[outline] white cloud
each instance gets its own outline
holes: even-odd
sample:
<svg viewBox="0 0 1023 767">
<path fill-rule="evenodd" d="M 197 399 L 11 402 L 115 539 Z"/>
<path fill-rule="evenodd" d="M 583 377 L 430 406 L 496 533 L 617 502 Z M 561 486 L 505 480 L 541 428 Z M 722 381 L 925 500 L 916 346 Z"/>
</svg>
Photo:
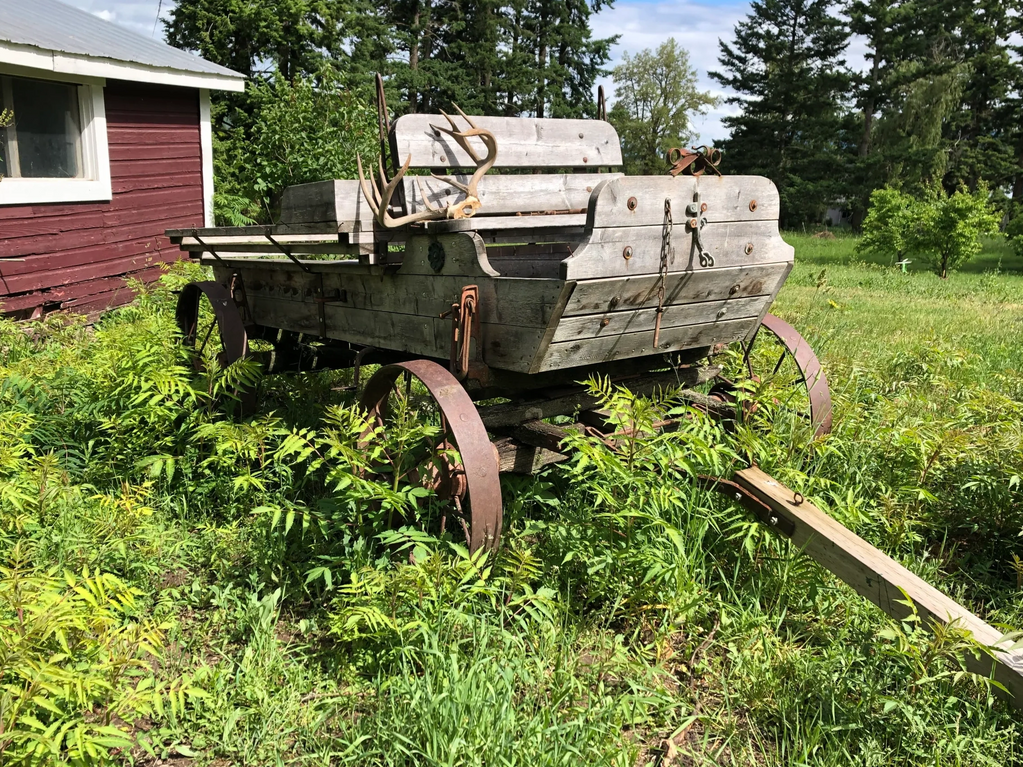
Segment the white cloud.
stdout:
<svg viewBox="0 0 1023 767">
<path fill-rule="evenodd" d="M 163 40 L 164 36 L 162 24 L 157 24 L 157 11 L 159 7 L 161 18 L 167 18 L 169 10 L 175 6 L 173 0 L 146 0 L 62 0 L 63 2 L 89 12 L 107 21 L 111 21 L 148 37 Z"/>
</svg>

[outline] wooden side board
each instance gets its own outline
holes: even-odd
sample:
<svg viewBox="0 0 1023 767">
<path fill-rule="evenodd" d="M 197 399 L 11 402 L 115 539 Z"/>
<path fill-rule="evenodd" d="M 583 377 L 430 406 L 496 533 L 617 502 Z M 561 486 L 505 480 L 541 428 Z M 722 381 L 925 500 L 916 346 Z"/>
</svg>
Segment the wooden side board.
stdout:
<svg viewBox="0 0 1023 767">
<path fill-rule="evenodd" d="M 775 512 L 794 522 L 793 545 L 850 585 L 861 595 L 880 607 L 888 615 L 900 619 L 910 614 L 903 592 L 910 597 L 927 626 L 934 623 L 947 624 L 954 622 L 972 634 L 977 641 L 993 649 L 993 658 L 982 656 L 979 660 L 969 653 L 964 660 L 971 671 L 986 676 L 991 675 L 1009 691 L 1013 706 L 1023 711 L 1023 649 L 1013 649 L 1002 633 L 865 541 L 805 500 L 800 502 L 793 492 L 758 468 L 754 467 L 737 472 L 735 480 Z"/>
<path fill-rule="evenodd" d="M 704 214 L 710 223 L 738 221 L 777 221 L 780 216 L 780 200 L 776 187 L 769 179 L 757 176 L 697 176 L 625 176 L 605 181 L 595 188 L 589 204 L 589 228 L 629 226 L 661 226 L 665 219 L 665 199 L 670 200 L 674 225 L 683 224 L 688 217 L 687 207 L 699 195 L 699 202 L 708 206 Z"/>
<path fill-rule="evenodd" d="M 664 305 L 680 304 L 757 296 L 775 296 L 792 267 L 790 262 L 746 266 L 702 269 L 697 271 L 668 273 L 664 281 Z M 565 309 L 565 317 L 657 307 L 661 279 L 656 273 L 633 277 L 614 277 L 580 281 Z"/>
<path fill-rule="evenodd" d="M 472 116 L 476 127 L 493 132 L 498 148 L 497 168 L 593 168 L 623 165 L 619 137 L 609 122 L 597 120 Z M 475 163 L 448 135 L 436 130 L 434 126 L 450 128 L 450 123 L 443 115 L 409 114 L 398 118 L 392 126 L 391 139 L 392 156 L 400 166 L 409 156 L 413 168 L 475 168 Z M 487 153 L 478 139 L 469 139 L 481 158 Z M 453 115 L 459 129 L 469 128 L 464 118 Z"/>
<path fill-rule="evenodd" d="M 665 229 L 660 225 L 650 226 L 628 226 L 599 228 L 590 231 L 574 254 L 563 262 L 560 274 L 566 279 L 589 279 L 659 273 Z M 776 220 L 759 220 L 755 221 L 712 223 L 705 226 L 700 236 L 705 251 L 712 257 L 714 267 L 730 267 L 793 261 L 794 249 L 781 238 Z M 671 247 L 665 255 L 669 272 L 702 270 L 695 234 L 682 222 L 671 227 Z"/>
<path fill-rule="evenodd" d="M 593 174 L 554 173 L 550 174 L 510 175 L 488 174 L 479 181 L 478 188 L 481 204 L 480 214 L 484 216 L 499 215 L 515 215 L 519 213 L 574 210 L 585 214 L 592 192 L 599 182 L 621 177 L 621 173 Z M 422 176 L 402 179 L 409 213 L 425 210 L 424 197 L 434 207 L 443 208 L 464 198 L 464 194 L 443 180 Z M 452 177 L 464 184 L 468 183 L 469 174 L 457 174 Z"/>
<path fill-rule="evenodd" d="M 653 332 L 657 316 L 657 307 L 609 313 L 595 315 L 580 315 L 562 318 L 551 341 L 555 343 L 590 338 L 603 338 L 644 331 Z M 661 330 L 687 325 L 735 319 L 758 318 L 773 300 L 770 295 L 736 298 L 724 298 L 703 302 L 677 303 L 666 306 L 661 314 Z"/>
<path fill-rule="evenodd" d="M 613 336 L 600 336 L 550 344 L 536 368 L 540 372 L 568 367 L 605 362 L 653 354 L 658 354 L 730 343 L 746 337 L 755 327 L 755 318 L 748 318 L 662 328 L 655 346 L 653 329 Z"/>
</svg>

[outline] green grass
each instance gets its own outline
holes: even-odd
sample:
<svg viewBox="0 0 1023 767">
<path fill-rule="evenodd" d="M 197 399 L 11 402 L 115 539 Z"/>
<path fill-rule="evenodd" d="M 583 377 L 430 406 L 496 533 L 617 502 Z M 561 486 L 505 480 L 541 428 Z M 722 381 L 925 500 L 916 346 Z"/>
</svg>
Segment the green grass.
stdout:
<svg viewBox="0 0 1023 767">
<path fill-rule="evenodd" d="M 822 352 L 836 399 L 836 432 L 814 445 L 803 422 L 777 411 L 767 391 L 752 423 L 731 432 L 698 417 L 659 439 L 631 439 L 614 451 L 595 438 L 576 438 L 576 459 L 535 479 L 505 478 L 505 543 L 495 560 L 470 559 L 454 540 L 389 530 L 388 518 L 415 508 L 405 486 L 372 473 L 343 373 L 280 377 L 264 382 L 261 412 L 239 424 L 221 406 L 236 380 L 193 375 L 171 337 L 176 273 L 137 306 L 110 314 L 94 331 L 53 318 L 28 329 L 0 323 L 0 628 L 0 763 L 158 764 L 182 756 L 196 765 L 523 764 L 1012 765 L 1023 761 L 1020 719 L 979 680 L 961 675 L 957 644 L 896 623 L 719 497 L 691 485 L 690 473 L 722 473 L 753 460 L 989 620 L 1023 627 L 1023 498 L 1019 478 L 1023 464 L 1023 264 L 997 243 L 950 280 L 859 259 L 852 237 L 827 241 L 789 234 L 797 264 L 773 311 L 795 323 Z M 623 416 L 652 422 L 669 409 L 608 392 L 607 408 Z M 86 570 L 113 578 L 92 599 L 112 617 L 100 623 L 82 591 Z"/>
</svg>

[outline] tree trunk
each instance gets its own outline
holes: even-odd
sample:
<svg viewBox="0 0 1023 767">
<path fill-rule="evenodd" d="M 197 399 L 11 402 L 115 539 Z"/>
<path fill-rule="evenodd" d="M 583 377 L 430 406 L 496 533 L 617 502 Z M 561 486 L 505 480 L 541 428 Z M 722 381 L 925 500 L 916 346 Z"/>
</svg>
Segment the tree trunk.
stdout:
<svg viewBox="0 0 1023 767">
<path fill-rule="evenodd" d="M 409 68 L 412 75 L 408 94 L 411 114 L 418 112 L 418 91 L 415 85 L 415 74 L 418 69 L 420 51 L 419 40 L 419 25 L 421 16 L 418 4 L 416 10 L 413 16 L 411 28 L 413 37 L 410 42 L 409 53 Z"/>
<path fill-rule="evenodd" d="M 546 74 L 548 51 L 547 39 L 548 27 L 548 17 L 546 4 L 542 4 L 542 8 L 538 22 L 538 73 L 537 96 L 536 115 L 539 119 L 544 117 L 545 106 Z"/>
</svg>

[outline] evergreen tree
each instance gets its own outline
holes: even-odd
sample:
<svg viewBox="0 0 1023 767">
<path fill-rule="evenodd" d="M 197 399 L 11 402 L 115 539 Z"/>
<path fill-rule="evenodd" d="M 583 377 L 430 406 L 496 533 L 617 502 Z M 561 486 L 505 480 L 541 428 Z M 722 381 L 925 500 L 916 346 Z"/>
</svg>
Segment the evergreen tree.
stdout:
<svg viewBox="0 0 1023 767">
<path fill-rule="evenodd" d="M 735 27 L 735 44 L 720 42 L 721 72 L 711 72 L 711 77 L 738 94 L 726 100 L 742 109 L 740 114 L 723 120 L 732 133 L 724 145 L 724 166 L 729 173 L 748 173 L 768 176 L 778 185 L 782 199 L 782 217 L 785 225 L 821 221 L 827 208 L 848 196 L 848 166 L 855 153 L 854 123 L 843 103 L 851 90 L 851 77 L 842 58 L 850 37 L 848 27 L 836 14 L 829 0 L 754 0 L 749 16 Z"/>
<path fill-rule="evenodd" d="M 964 184 L 973 191 L 983 181 L 994 187 L 1013 181 L 1017 166 L 1012 135 L 1017 131 L 1012 112 L 1007 109 L 1015 64 L 1010 58 L 1009 41 L 1016 24 L 1010 12 L 1020 4 L 1004 0 L 974 0 L 968 4 L 958 3 L 948 4 L 946 18 L 953 33 L 954 56 L 965 65 L 966 78 L 960 102 L 947 120 L 944 133 L 949 149 L 949 160 L 943 186 L 951 193 Z"/>
</svg>

